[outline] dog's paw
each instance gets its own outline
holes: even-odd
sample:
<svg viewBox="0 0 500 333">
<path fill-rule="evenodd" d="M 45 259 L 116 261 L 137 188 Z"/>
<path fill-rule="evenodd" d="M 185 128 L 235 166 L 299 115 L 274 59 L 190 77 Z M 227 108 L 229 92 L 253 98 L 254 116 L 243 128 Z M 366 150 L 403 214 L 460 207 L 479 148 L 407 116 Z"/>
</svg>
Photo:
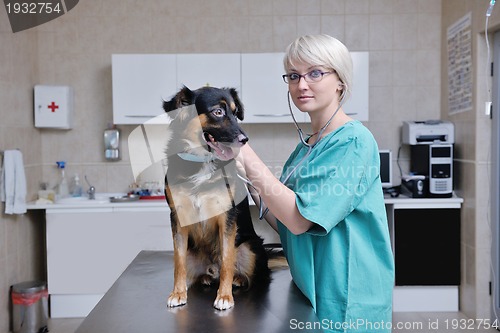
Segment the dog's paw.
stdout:
<svg viewBox="0 0 500 333">
<path fill-rule="evenodd" d="M 207 275 L 202 275 L 199 280 L 201 283 L 202 284 L 206 286 L 210 286 L 214 280 L 213 279 L 211 276 Z"/>
<path fill-rule="evenodd" d="M 235 287 L 245 287 L 249 284 L 248 283 L 247 279 L 242 276 L 234 276 L 232 285 Z"/>
<path fill-rule="evenodd" d="M 222 296 L 218 295 L 213 305 L 216 309 L 221 310 L 226 310 L 232 308 L 234 305 L 234 300 L 232 295 L 224 295 Z"/>
<path fill-rule="evenodd" d="M 219 269 L 217 265 L 214 264 L 207 267 L 206 274 L 210 276 L 211 277 L 215 280 L 215 279 L 219 278 Z"/>
<path fill-rule="evenodd" d="M 172 292 L 169 297 L 167 302 L 167 306 L 170 307 L 175 307 L 185 305 L 187 302 L 187 292 Z"/>
</svg>

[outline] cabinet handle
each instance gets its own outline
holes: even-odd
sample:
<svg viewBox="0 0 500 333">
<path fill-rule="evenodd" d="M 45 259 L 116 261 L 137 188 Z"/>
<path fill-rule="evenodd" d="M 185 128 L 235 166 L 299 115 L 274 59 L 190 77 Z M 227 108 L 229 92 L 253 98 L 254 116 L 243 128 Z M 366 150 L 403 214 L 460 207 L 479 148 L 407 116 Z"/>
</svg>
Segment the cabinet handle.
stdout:
<svg viewBox="0 0 500 333">
<path fill-rule="evenodd" d="M 283 117 L 292 116 L 289 114 L 254 114 L 254 116 L 259 117 Z"/>
</svg>

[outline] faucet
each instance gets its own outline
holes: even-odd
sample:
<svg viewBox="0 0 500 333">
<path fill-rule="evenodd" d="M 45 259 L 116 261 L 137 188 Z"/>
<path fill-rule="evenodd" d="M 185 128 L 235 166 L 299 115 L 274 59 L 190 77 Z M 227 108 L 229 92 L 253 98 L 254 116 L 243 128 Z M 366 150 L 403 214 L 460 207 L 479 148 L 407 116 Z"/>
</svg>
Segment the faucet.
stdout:
<svg viewBox="0 0 500 333">
<path fill-rule="evenodd" d="M 86 174 L 85 176 L 85 180 L 89 186 L 89 188 L 87 192 L 89 201 L 90 200 L 95 200 L 95 192 L 96 190 L 94 186 L 92 186 L 88 180 Z"/>
</svg>

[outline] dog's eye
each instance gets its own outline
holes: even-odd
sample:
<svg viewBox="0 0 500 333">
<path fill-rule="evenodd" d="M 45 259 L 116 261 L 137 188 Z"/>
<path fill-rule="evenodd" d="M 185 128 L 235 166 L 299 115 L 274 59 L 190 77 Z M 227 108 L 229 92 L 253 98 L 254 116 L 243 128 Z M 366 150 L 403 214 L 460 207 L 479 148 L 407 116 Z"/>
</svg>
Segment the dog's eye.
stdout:
<svg viewBox="0 0 500 333">
<path fill-rule="evenodd" d="M 213 109 L 212 113 L 214 116 L 219 117 L 223 117 L 225 115 L 225 111 L 221 108 L 218 108 L 214 110 Z"/>
</svg>

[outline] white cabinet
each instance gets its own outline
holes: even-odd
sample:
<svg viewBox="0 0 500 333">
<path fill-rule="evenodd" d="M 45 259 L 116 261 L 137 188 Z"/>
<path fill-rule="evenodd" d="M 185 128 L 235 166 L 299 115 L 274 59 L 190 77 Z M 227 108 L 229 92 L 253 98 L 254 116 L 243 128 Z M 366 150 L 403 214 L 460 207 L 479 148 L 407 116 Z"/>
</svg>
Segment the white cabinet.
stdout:
<svg viewBox="0 0 500 333">
<path fill-rule="evenodd" d="M 242 101 L 245 108 L 245 114 L 244 123 L 277 123 L 292 122 L 292 118 L 290 114 L 287 100 L 288 86 L 281 77 L 284 73 L 283 62 L 284 53 L 249 53 L 241 55 L 242 87 Z M 302 122 L 306 121 L 306 115 L 298 110 L 294 107 L 294 115 L 298 122 Z"/>
<path fill-rule="evenodd" d="M 113 106 L 113 120 L 115 124 L 140 124 L 164 113 L 161 101 L 170 99 L 184 85 L 193 90 L 208 85 L 216 87 L 232 87 L 240 91 L 241 84 L 240 61 L 240 54 L 113 54 L 112 59 Z"/>
<path fill-rule="evenodd" d="M 165 113 L 162 107 L 163 101 L 174 95 L 177 89 L 176 56 L 167 54 L 113 54 L 112 60 L 113 116 L 113 120 L 115 124 L 140 124 L 154 117 Z"/>
<path fill-rule="evenodd" d="M 140 251 L 145 250 L 173 250 L 169 213 L 169 208 L 163 207 L 142 209 L 138 208 L 118 208 L 103 208 L 52 210 L 47 210 L 46 216 L 47 228 L 46 232 L 48 289 L 51 299 L 51 316 L 55 318 L 68 317 L 85 317 L 118 278 Z"/>
<path fill-rule="evenodd" d="M 284 53 L 257 53 L 255 54 L 242 54 L 242 87 L 243 103 L 245 107 L 245 123 L 281 123 L 292 122 L 287 99 L 288 85 L 283 82 L 282 77 L 284 73 L 283 62 Z M 353 84 L 351 96 L 343 106 L 344 111 L 352 117 L 361 121 L 367 121 L 369 108 L 369 52 L 351 52 L 353 63 Z M 309 122 L 308 114 L 303 113 L 296 108 L 292 101 L 291 106 L 297 122 Z"/>
<path fill-rule="evenodd" d="M 287 101 L 288 88 L 281 77 L 284 73 L 283 64 L 283 53 L 230 53 L 226 54 L 118 54 L 112 55 L 113 91 L 113 118 L 115 124 L 141 124 L 154 117 L 163 114 L 162 100 L 168 100 L 184 85 L 193 90 L 208 85 L 215 87 L 227 87 L 236 88 L 240 95 L 245 108 L 245 123 L 283 123 L 292 122 Z M 354 71 L 354 80 L 352 96 L 345 104 L 344 110 L 354 118 L 363 121 L 368 120 L 369 95 L 369 52 L 352 52 Z M 292 102 L 294 114 L 298 122 L 308 122 L 308 116 L 296 109 Z"/>
<path fill-rule="evenodd" d="M 240 62 L 240 54 L 177 54 L 177 88 L 181 88 L 184 85 L 193 90 L 205 86 L 220 87 L 218 88 L 227 87 L 236 88 L 239 92 L 241 85 Z"/>
<path fill-rule="evenodd" d="M 369 121 L 369 52 L 351 52 L 351 56 L 353 61 L 353 85 L 350 98 L 346 102 L 343 107 L 344 112 L 353 118 L 362 121 Z"/>
<path fill-rule="evenodd" d="M 396 198 L 386 197 L 385 200 L 391 243 L 395 258 L 395 286 L 393 294 L 393 312 L 455 312 L 459 310 L 460 258 L 460 210 L 464 199 L 454 196 L 450 198 L 422 198 L 414 199 L 401 195 Z"/>
<path fill-rule="evenodd" d="M 73 128 L 74 98 L 73 88 L 67 86 L 34 85 L 34 113 L 35 127 L 40 128 L 69 129 Z"/>
</svg>

